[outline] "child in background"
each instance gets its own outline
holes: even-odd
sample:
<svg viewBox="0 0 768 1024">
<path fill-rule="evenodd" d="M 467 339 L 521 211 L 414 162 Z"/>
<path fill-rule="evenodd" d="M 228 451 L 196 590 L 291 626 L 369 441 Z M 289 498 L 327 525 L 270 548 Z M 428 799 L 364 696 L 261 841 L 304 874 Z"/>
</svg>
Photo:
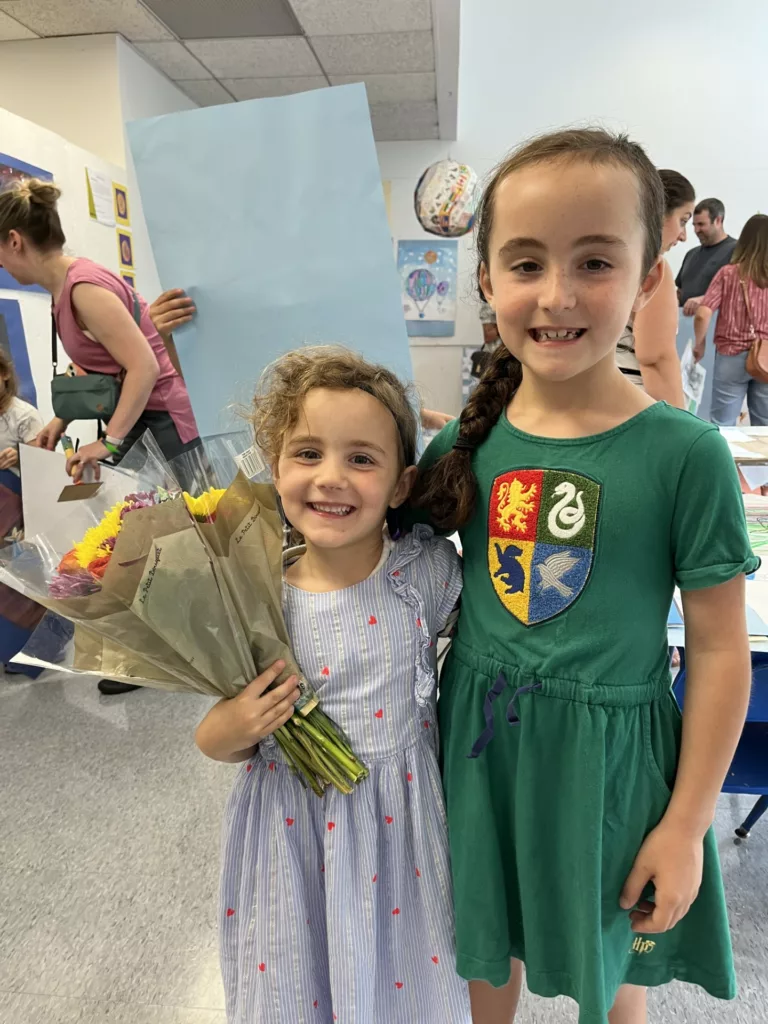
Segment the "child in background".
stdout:
<svg viewBox="0 0 768 1024">
<path fill-rule="evenodd" d="M 0 470 L 10 470 L 16 477 L 20 476 L 19 444 L 32 444 L 43 427 L 42 417 L 33 406 L 17 397 L 18 386 L 12 361 L 4 351 L 0 348 Z"/>
<path fill-rule="evenodd" d="M 415 499 L 440 529 L 461 531 L 466 587 L 458 629 L 441 683 L 439 712 L 455 899 L 458 972 L 469 980 L 474 1024 L 508 1024 L 514 1017 L 524 960 L 529 988 L 542 996 L 569 995 L 579 1003 L 579 1024 L 640 1024 L 646 1019 L 645 988 L 680 978 L 725 999 L 735 994 L 731 947 L 712 823 L 716 802 L 742 728 L 750 689 L 750 656 L 745 624 L 744 577 L 760 564 L 750 550 L 738 480 L 727 446 L 714 426 L 649 398 L 616 368 L 615 347 L 624 327 L 652 296 L 661 278 L 663 192 L 658 173 L 640 146 L 606 132 L 573 130 L 542 137 L 526 145 L 499 167 L 481 200 L 477 221 L 480 287 L 495 311 L 502 343 L 458 421 L 446 427 L 426 452 Z M 683 726 L 670 686 L 667 619 L 675 583 L 683 590 L 688 676 Z"/>
<path fill-rule="evenodd" d="M 197 729 L 199 749 L 216 760 L 243 763 L 226 812 L 220 918 L 222 963 L 229 1024 L 385 1024 L 468 1024 L 467 987 L 455 973 L 452 906 L 443 797 L 436 755 L 435 704 L 436 644 L 462 589 L 460 563 L 453 545 L 424 526 L 394 542 L 386 529 L 387 516 L 405 501 L 415 475 L 416 416 L 408 391 L 392 373 L 340 348 L 304 349 L 286 354 L 268 369 L 255 402 L 255 440 L 270 461 L 286 517 L 305 545 L 286 568 L 284 607 L 293 648 L 302 672 L 371 773 L 349 796 L 330 789 L 321 801 L 293 775 L 271 734 L 290 716 L 297 693 L 293 676 L 271 692 L 264 691 L 285 666 L 279 661 L 237 697 L 217 704 Z"/>
</svg>

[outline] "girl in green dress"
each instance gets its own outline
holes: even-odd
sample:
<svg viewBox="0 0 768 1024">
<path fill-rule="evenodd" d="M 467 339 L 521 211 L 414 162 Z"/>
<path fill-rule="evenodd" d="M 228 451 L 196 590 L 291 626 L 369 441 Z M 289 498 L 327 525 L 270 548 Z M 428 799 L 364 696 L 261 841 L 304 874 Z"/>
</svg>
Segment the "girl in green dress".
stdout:
<svg viewBox="0 0 768 1024">
<path fill-rule="evenodd" d="M 661 278 L 662 184 L 644 150 L 624 137 L 586 129 L 548 135 L 524 146 L 498 168 L 479 206 L 477 234 L 480 290 L 495 311 L 502 343 L 459 420 L 444 428 L 424 456 L 416 501 L 438 528 L 461 531 L 466 582 L 458 630 L 442 680 L 440 718 L 457 921 L 457 971 L 471 983 L 474 1024 L 508 1024 L 514 1017 L 524 961 L 529 989 L 543 996 L 567 995 L 578 1001 L 580 1024 L 643 1024 L 646 987 L 678 979 L 698 984 L 717 997 L 733 998 L 735 990 L 728 926 L 712 825 L 716 802 L 743 725 L 750 687 L 750 658 L 744 611 L 744 577 L 759 565 L 749 546 L 737 474 L 719 431 L 691 415 L 653 401 L 625 379 L 615 365 L 616 343 L 628 321 L 652 298 Z M 666 622 L 675 585 L 683 591 L 688 682 L 684 720 L 671 694 Z"/>
</svg>

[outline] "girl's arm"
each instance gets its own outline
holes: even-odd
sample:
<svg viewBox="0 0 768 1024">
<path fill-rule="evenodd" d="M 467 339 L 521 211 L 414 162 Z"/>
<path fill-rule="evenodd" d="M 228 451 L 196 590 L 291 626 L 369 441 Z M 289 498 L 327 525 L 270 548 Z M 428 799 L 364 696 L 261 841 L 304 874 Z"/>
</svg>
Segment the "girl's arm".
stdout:
<svg viewBox="0 0 768 1024">
<path fill-rule="evenodd" d="M 665 260 L 662 281 L 656 293 L 644 308 L 636 314 L 633 329 L 635 340 L 635 351 L 646 392 L 653 398 L 679 408 L 684 408 L 681 367 L 676 347 L 676 339 L 678 327 L 678 308 L 674 283 L 670 269 Z"/>
<path fill-rule="evenodd" d="M 209 712 L 197 728 L 195 739 L 198 747 L 204 754 L 214 760 L 231 763 L 241 762 L 252 757 L 259 742 L 282 726 L 291 716 L 300 693 L 296 676 L 291 676 L 272 690 L 266 691 L 285 667 L 285 662 L 279 660 L 254 680 L 236 697 L 218 702 Z"/>
<path fill-rule="evenodd" d="M 655 904 L 642 905 L 632 916 L 634 930 L 646 934 L 664 932 L 673 927 L 687 912 L 697 894 L 701 882 L 703 859 L 703 839 L 714 819 L 716 803 L 742 731 L 748 705 L 751 680 L 751 661 L 745 614 L 745 577 L 740 575 L 731 581 L 705 589 L 683 592 L 686 645 L 687 681 L 680 762 L 671 799 L 662 821 L 644 842 L 622 894 L 622 906 L 629 910 L 637 904 L 647 883 L 652 880 L 656 888 Z"/>
<path fill-rule="evenodd" d="M 733 580 L 715 587 L 683 593 L 687 674 L 682 746 L 677 776 L 672 798 L 665 818 L 681 830 L 703 837 L 714 820 L 716 803 L 739 740 L 746 716 L 751 686 L 751 660 L 745 610 L 745 577 L 741 574 Z"/>
</svg>

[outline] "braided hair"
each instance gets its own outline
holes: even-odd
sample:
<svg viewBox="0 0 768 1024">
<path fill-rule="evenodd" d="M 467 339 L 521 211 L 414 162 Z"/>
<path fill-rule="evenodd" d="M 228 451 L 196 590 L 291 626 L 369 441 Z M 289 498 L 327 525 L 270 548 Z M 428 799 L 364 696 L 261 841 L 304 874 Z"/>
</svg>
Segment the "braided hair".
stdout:
<svg viewBox="0 0 768 1024">
<path fill-rule="evenodd" d="M 476 216 L 477 280 L 480 296 L 484 298 L 480 282 L 481 269 L 489 264 L 489 243 L 493 222 L 495 196 L 501 182 L 514 172 L 528 166 L 555 161 L 576 160 L 597 165 L 612 165 L 628 169 L 636 175 L 639 197 L 639 213 L 646 235 L 643 259 L 643 277 L 657 261 L 661 247 L 664 206 L 664 189 L 659 174 L 642 147 L 624 135 L 596 129 L 569 129 L 541 136 L 525 144 L 502 162 L 493 173 L 480 200 Z M 502 344 L 495 352 L 460 417 L 458 435 L 453 448 L 420 474 L 411 501 L 416 506 L 428 510 L 432 523 L 439 529 L 454 530 L 467 524 L 474 513 L 477 484 L 472 468 L 472 454 L 484 441 L 520 386 L 523 374 L 522 364 Z"/>
</svg>

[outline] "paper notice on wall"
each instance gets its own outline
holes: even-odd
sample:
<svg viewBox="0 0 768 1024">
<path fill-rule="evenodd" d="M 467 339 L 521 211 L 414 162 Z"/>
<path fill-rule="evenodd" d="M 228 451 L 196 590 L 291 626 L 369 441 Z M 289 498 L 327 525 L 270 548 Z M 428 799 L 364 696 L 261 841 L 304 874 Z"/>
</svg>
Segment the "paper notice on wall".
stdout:
<svg viewBox="0 0 768 1024">
<path fill-rule="evenodd" d="M 703 366 L 694 359 L 692 342 L 688 342 L 681 359 L 681 366 L 684 396 L 686 400 L 686 408 L 689 412 L 696 413 L 701 402 L 703 395 L 706 376 L 706 371 Z"/>
<path fill-rule="evenodd" d="M 86 174 L 88 194 L 89 211 L 91 218 L 108 227 L 115 227 L 115 223 L 112 188 L 112 181 L 110 176 L 86 167 Z"/>
</svg>

